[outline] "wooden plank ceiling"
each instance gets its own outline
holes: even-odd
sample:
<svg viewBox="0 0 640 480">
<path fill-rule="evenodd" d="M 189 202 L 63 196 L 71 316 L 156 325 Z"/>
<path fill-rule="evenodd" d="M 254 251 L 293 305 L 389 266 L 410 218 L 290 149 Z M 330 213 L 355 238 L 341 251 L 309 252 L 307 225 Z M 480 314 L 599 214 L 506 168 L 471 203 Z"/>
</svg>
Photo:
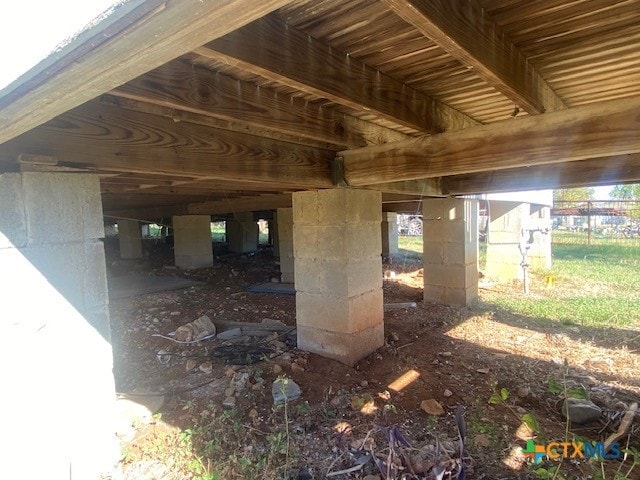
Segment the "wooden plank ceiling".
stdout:
<svg viewBox="0 0 640 480">
<path fill-rule="evenodd" d="M 170 7 L 139 15 L 92 50 L 82 48 L 42 76 L 0 100 L 0 170 L 24 169 L 89 171 L 101 174 L 105 213 L 146 218 L 182 213 L 211 213 L 272 209 L 290 204 L 292 191 L 330 187 L 341 180 L 352 186 L 380 189 L 395 201 L 418 196 L 605 184 L 640 179 L 640 0 L 322 0 L 254 2 L 225 0 L 222 7 L 214 2 L 188 2 L 185 19 L 153 40 L 149 26 L 175 25 L 176 12 Z M 127 36 L 137 38 L 140 47 L 127 43 Z"/>
</svg>

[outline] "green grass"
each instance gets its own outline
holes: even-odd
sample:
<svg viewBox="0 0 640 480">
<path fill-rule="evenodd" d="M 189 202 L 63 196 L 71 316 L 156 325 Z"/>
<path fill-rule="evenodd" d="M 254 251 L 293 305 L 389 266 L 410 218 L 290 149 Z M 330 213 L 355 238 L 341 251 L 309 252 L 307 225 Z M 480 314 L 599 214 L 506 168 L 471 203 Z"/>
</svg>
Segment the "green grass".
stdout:
<svg viewBox="0 0 640 480">
<path fill-rule="evenodd" d="M 597 244 L 589 246 L 583 243 L 565 243 L 567 236 L 560 235 L 562 243 L 553 243 L 553 267 L 548 271 L 531 271 L 531 295 L 523 295 L 519 287 L 503 292 L 482 291 L 482 306 L 505 312 L 565 324 L 596 326 L 640 326 L 640 243 L 639 239 L 609 240 L 599 239 Z M 422 251 L 422 237 L 399 236 L 400 253 L 419 258 Z M 555 277 L 557 287 L 550 289 L 544 288 L 547 275 Z M 486 248 L 485 244 L 480 244 L 480 265 L 484 266 Z M 564 232 L 572 235 L 585 236 L 580 233 Z"/>
<path fill-rule="evenodd" d="M 516 314 L 568 324 L 595 326 L 640 326 L 640 252 L 640 246 L 630 246 L 615 244 L 603 245 L 553 244 L 553 268 L 548 271 L 532 272 L 532 291 L 535 295 L 513 294 L 491 295 L 489 303 L 501 310 Z M 556 278 L 556 287 L 548 290 L 544 289 L 544 279 L 550 275 Z"/>
</svg>

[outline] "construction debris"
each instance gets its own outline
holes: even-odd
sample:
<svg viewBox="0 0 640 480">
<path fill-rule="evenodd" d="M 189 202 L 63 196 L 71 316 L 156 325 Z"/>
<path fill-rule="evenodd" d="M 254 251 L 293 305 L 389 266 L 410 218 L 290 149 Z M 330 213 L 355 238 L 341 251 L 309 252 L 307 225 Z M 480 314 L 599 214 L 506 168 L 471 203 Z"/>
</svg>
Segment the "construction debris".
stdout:
<svg viewBox="0 0 640 480">
<path fill-rule="evenodd" d="M 202 315 L 202 316 L 187 324 L 180 326 L 175 332 L 174 338 L 180 342 L 190 342 L 203 340 L 207 337 L 210 337 L 216 333 L 216 327 L 209 317 L 206 315 Z"/>
</svg>

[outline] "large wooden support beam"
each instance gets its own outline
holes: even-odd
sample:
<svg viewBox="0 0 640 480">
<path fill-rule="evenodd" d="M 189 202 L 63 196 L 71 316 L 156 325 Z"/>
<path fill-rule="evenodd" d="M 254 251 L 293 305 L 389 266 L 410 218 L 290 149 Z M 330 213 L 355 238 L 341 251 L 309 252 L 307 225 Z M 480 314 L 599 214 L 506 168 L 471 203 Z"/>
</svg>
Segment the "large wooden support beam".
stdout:
<svg viewBox="0 0 640 480">
<path fill-rule="evenodd" d="M 298 188 L 332 187 L 330 165 L 335 153 L 229 131 L 209 128 L 184 122 L 176 123 L 168 119 L 93 103 L 89 103 L 63 115 L 27 133 L 0 146 L 0 155 L 17 155 L 21 153 L 55 155 L 63 165 L 88 167 L 110 171 L 191 175 L 202 178 L 263 183 L 273 182 Z"/>
<path fill-rule="evenodd" d="M 193 51 L 199 55 L 237 67 L 270 80 L 332 101 L 361 112 L 371 113 L 393 122 L 424 132 L 432 133 L 464 128 L 478 123 L 457 111 L 335 49 L 289 26 L 273 16 L 268 16 Z"/>
<path fill-rule="evenodd" d="M 248 125 L 258 129 L 283 133 L 295 137 L 302 137 L 343 147 L 360 147 L 372 144 L 380 144 L 405 139 L 407 135 L 337 112 L 333 109 L 321 108 L 303 99 L 280 94 L 274 90 L 234 79 L 226 75 L 174 61 L 154 70 L 115 89 L 111 93 L 116 96 L 208 116 L 222 120 Z"/>
<path fill-rule="evenodd" d="M 184 0 L 177 2 L 168 2 L 164 0 L 136 0 L 124 3 L 92 28 L 84 32 L 21 78 L 13 87 L 8 87 L 0 101 L 0 143 L 12 138 L 181 55 L 191 50 L 269 13 L 286 4 L 289 0 Z"/>
<path fill-rule="evenodd" d="M 595 186 L 636 181 L 640 181 L 640 155 L 635 154 L 555 164 L 527 167 L 447 177 L 442 178 L 443 189 L 447 194 L 458 195 L 481 193 L 490 193 L 544 189 L 568 188 L 582 186 Z"/>
<path fill-rule="evenodd" d="M 292 194 L 276 194 L 274 195 L 267 195 L 211 201 L 189 204 L 188 211 L 189 214 L 206 214 L 211 215 L 244 212 L 267 210 L 274 210 L 278 208 L 287 208 L 292 206 Z"/>
<path fill-rule="evenodd" d="M 378 190 L 384 193 L 413 195 L 426 196 L 438 196 L 442 195 L 442 190 L 441 183 L 439 178 L 428 178 L 430 179 L 411 180 L 395 182 L 376 184 L 368 186 L 366 187 L 374 190 Z"/>
<path fill-rule="evenodd" d="M 640 97 L 600 103 L 541 115 L 522 118 L 469 129 L 385 145 L 341 152 L 343 158 L 345 179 L 350 186 L 359 186 L 396 181 L 445 176 L 529 166 L 557 163 L 640 152 Z"/>
<path fill-rule="evenodd" d="M 500 28 L 485 11 L 477 0 L 469 0 L 452 2 L 448 0 L 382 0 L 399 16 L 437 44 L 452 56 L 471 69 L 484 80 L 530 114 L 536 114 L 564 109 L 564 103 L 542 78 L 512 42 L 501 32 Z"/>
</svg>

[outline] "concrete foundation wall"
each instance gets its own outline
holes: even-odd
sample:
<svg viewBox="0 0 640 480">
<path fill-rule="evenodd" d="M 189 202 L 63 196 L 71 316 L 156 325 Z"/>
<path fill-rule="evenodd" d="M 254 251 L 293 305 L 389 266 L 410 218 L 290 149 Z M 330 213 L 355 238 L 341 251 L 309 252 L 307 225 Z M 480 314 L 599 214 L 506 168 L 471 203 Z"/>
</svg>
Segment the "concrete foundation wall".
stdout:
<svg viewBox="0 0 640 480">
<path fill-rule="evenodd" d="M 535 205 L 531 205 L 529 220 L 529 228 L 535 228 L 548 229 L 549 233 L 545 234 L 541 233 L 534 233 L 533 240 L 528 253 L 528 260 L 532 269 L 550 269 L 552 265 L 552 242 L 551 221 L 550 208 L 545 206 Z"/>
<path fill-rule="evenodd" d="M 423 248 L 424 270 L 424 300 L 455 305 L 467 305 L 478 297 L 478 200 L 448 198 L 423 199 Z"/>
<path fill-rule="evenodd" d="M 283 208 L 277 210 L 276 214 L 277 224 L 279 257 L 280 261 L 281 282 L 286 283 L 294 283 L 295 279 L 294 270 L 293 224 L 293 208 Z"/>
<path fill-rule="evenodd" d="M 293 193 L 293 243 L 295 263 L 296 306 L 298 347 L 352 365 L 384 344 L 383 306 L 381 264 L 381 193 L 376 191 L 345 189 Z"/>
<path fill-rule="evenodd" d="M 382 217 L 381 229 L 382 241 L 382 258 L 392 258 L 398 254 L 398 232 L 397 213 L 389 212 L 383 212 Z"/>
<path fill-rule="evenodd" d="M 142 257 L 142 251 L 141 228 L 139 222 L 135 220 L 118 220 L 118 235 L 121 259 L 136 259 Z"/>
<path fill-rule="evenodd" d="M 242 212 L 234 214 L 234 219 L 226 222 L 226 237 L 230 252 L 241 253 L 257 251 L 259 230 L 257 222 L 253 219 L 253 212 Z"/>
<path fill-rule="evenodd" d="M 208 267 L 213 265 L 213 257 L 211 227 L 211 218 L 207 215 L 185 215 L 183 216 L 173 216 L 175 266 L 187 269 Z"/>
<path fill-rule="evenodd" d="M 113 425 L 115 399 L 104 249 L 100 238 L 104 236 L 99 181 L 97 176 L 53 173 L 0 174 L 0 319 L 0 362 L 4 365 L 2 381 L 12 389 L 2 402 L 4 413 L 3 428 L 11 438 L 3 447 L 4 462 L 0 467 L 0 476 L 6 478 L 49 478 L 95 479 L 111 470 L 119 456 Z"/>
<path fill-rule="evenodd" d="M 530 213 L 530 204 L 504 201 L 488 201 L 488 207 L 489 219 L 485 275 L 489 278 L 502 282 L 521 280 L 523 276 L 521 265 L 522 258 L 519 246 L 522 228 L 527 225 Z"/>
</svg>

